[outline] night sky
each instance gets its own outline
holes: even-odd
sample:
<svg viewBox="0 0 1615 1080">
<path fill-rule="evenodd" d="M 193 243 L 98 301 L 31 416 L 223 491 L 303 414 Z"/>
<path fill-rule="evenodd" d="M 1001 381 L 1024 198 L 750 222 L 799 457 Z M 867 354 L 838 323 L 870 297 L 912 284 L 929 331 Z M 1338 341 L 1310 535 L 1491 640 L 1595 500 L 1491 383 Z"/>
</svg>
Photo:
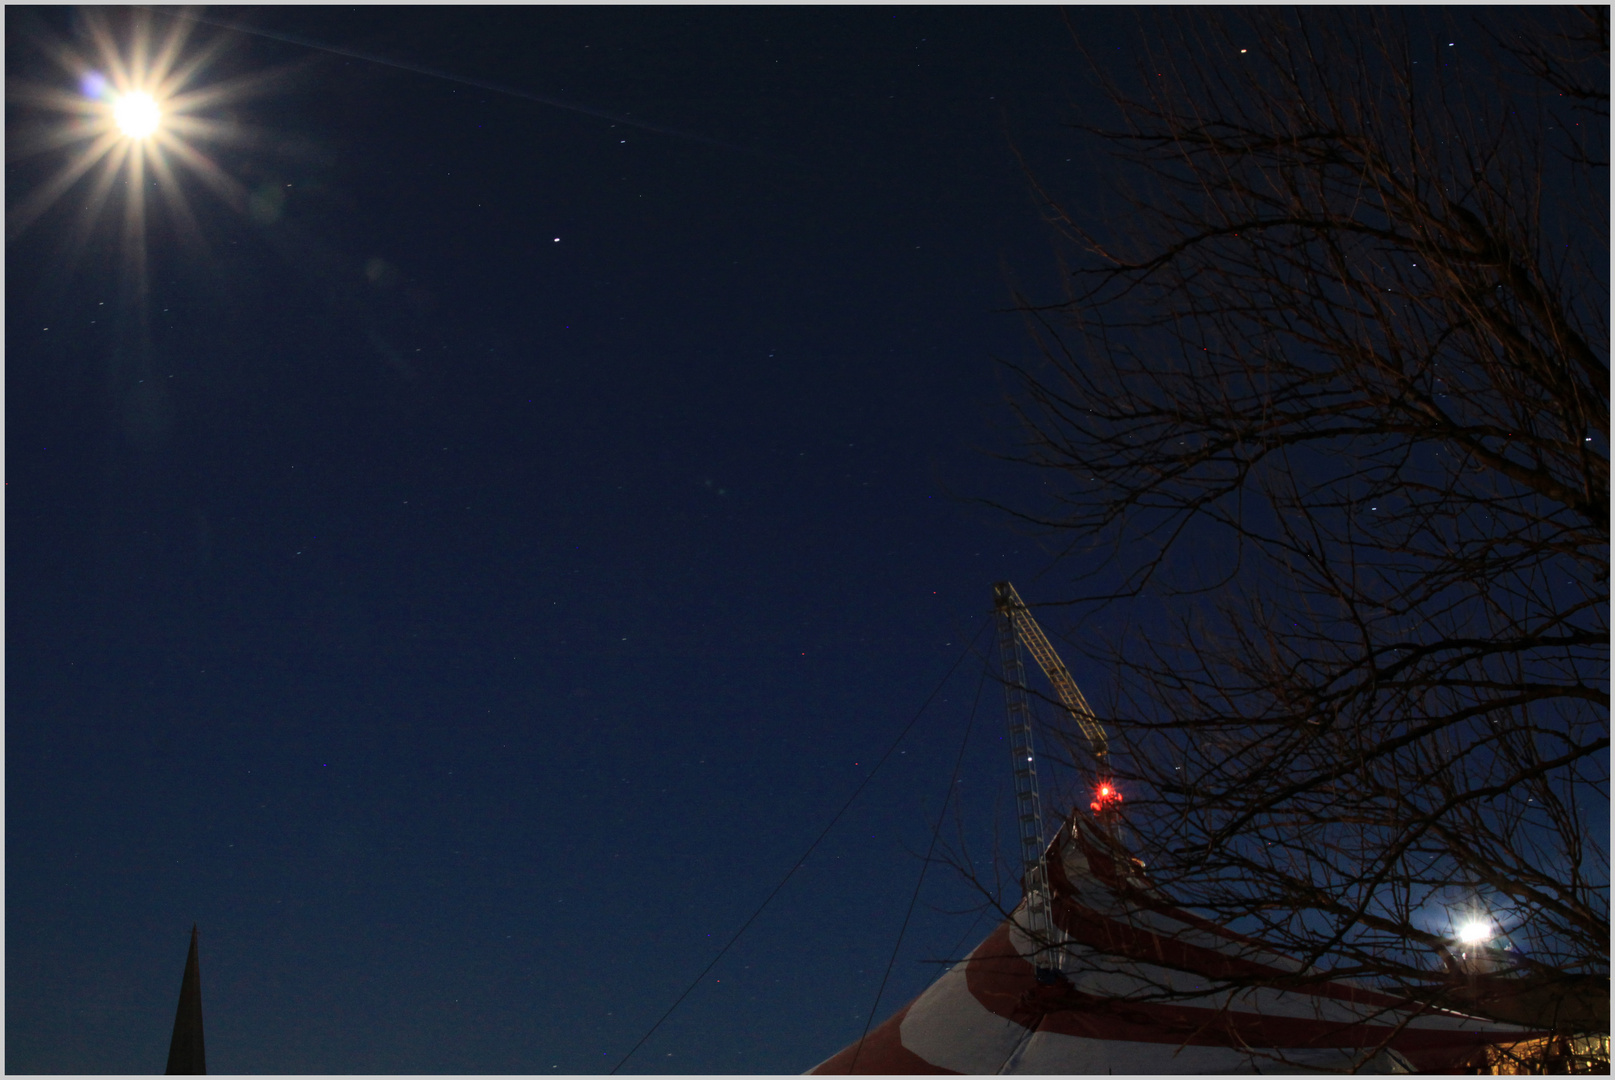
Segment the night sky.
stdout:
<svg viewBox="0 0 1615 1080">
<path fill-rule="evenodd" d="M 989 619 L 992 581 L 1010 578 L 1031 602 L 1060 590 L 1051 552 L 980 501 L 1032 498 L 1039 478 L 995 458 L 1016 437 L 998 360 L 1032 355 L 1012 292 L 1057 296 L 1059 266 L 1022 164 L 1067 195 L 1093 184 L 1104 163 L 1072 159 L 1064 124 L 1099 100 L 1057 9 L 213 9 L 260 35 L 192 24 L 184 55 L 224 42 L 190 85 L 230 89 L 198 112 L 230 135 L 193 141 L 228 180 L 225 198 L 190 168 L 149 189 L 144 296 L 129 261 L 121 173 L 97 217 L 92 172 L 8 242 L 6 272 L 6 1068 L 13 1072 L 153 1072 L 164 1064 L 189 934 L 197 923 L 211 1072 L 602 1072 L 617 1064 L 803 854 Z M 858 1037 L 901 926 L 981 678 L 982 660 L 967 654 L 910 736 L 745 936 L 626 1065 L 627 1072 L 799 1072 Z M 989 927 L 956 872 L 932 869 L 877 1013 L 889 1016 Z M 946 832 L 990 853 L 993 827 L 1011 830 L 1001 697 L 987 681 Z M 80 92 L 58 49 L 94 58 L 83 10 L 6 8 L 8 83 Z M 63 128 L 64 117 L 13 94 L 8 103 L 7 208 L 43 190 L 83 142 L 19 156 L 23 136 Z M 1119 57 L 1130 15 L 1076 11 L 1088 48 Z M 132 15 L 103 12 L 113 41 L 134 40 Z"/>
</svg>

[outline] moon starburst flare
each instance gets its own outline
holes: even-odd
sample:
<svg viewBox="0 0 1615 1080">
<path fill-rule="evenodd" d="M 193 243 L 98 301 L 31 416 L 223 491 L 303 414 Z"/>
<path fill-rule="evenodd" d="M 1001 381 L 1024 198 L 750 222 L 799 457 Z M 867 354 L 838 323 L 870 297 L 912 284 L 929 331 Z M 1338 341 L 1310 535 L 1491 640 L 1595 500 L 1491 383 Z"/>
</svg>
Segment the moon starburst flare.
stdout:
<svg viewBox="0 0 1615 1080">
<path fill-rule="evenodd" d="M 10 99 L 31 110 L 38 121 L 7 141 L 10 160 L 66 152 L 60 167 L 7 209 L 7 242 L 16 239 L 80 184 L 88 186 L 74 239 L 84 245 L 105 212 L 116 188 L 124 189 L 122 240 L 129 280 L 138 294 L 143 294 L 148 191 L 160 190 L 170 216 L 188 242 L 202 239 L 177 173 L 181 167 L 227 204 L 243 210 L 244 190 L 203 149 L 205 143 L 229 141 L 237 132 L 206 112 L 243 95 L 265 77 L 200 85 L 201 76 L 229 39 L 223 36 L 199 45 L 189 39 L 195 23 L 182 19 L 169 20 L 170 28 L 159 40 L 147 12 L 132 11 L 125 30 L 115 34 L 104 11 L 86 10 L 80 42 L 46 41 L 42 44 L 64 74 L 63 84 L 24 84 L 7 87 Z"/>
<path fill-rule="evenodd" d="M 133 139 L 143 139 L 154 134 L 157 130 L 161 120 L 162 112 L 156 101 L 149 94 L 142 92 L 136 92 L 120 97 L 113 108 L 114 119 L 120 131 L 126 136 Z"/>
</svg>

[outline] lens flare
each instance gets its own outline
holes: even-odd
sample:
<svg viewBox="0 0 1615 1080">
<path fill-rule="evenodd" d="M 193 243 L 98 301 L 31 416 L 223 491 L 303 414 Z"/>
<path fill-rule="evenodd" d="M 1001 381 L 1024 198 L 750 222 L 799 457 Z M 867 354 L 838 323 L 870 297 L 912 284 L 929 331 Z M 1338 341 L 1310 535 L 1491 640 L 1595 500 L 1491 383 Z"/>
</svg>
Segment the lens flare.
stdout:
<svg viewBox="0 0 1615 1080">
<path fill-rule="evenodd" d="M 206 244 L 186 194 L 194 181 L 232 208 L 247 211 L 247 192 L 202 149 L 207 143 L 241 142 L 242 128 L 215 115 L 220 108 L 272 84 L 277 73 L 266 70 L 227 81 L 206 81 L 203 74 L 228 44 L 223 35 L 204 42 L 190 40 L 196 22 L 142 9 L 86 9 L 83 36 L 75 41 L 43 39 L 40 44 L 62 71 L 61 82 L 8 84 L 8 95 L 18 104 L 20 121 L 14 128 L 8 120 L 8 156 L 14 160 L 50 154 L 59 164 L 7 209 L 7 240 L 13 240 L 59 204 L 73 207 L 80 221 L 69 242 L 84 245 L 107 208 L 121 195 L 123 247 L 135 294 L 144 294 L 146 222 L 155 195 L 183 240 L 205 249 Z M 160 17 L 166 29 L 159 33 L 152 22 Z"/>
<path fill-rule="evenodd" d="M 1493 933 L 1491 924 L 1483 919 L 1475 919 L 1461 925 L 1457 930 L 1457 940 L 1464 945 L 1480 945 L 1491 939 Z"/>
<path fill-rule="evenodd" d="M 97 100 L 105 98 L 110 91 L 110 85 L 105 77 L 98 71 L 92 70 L 85 73 L 82 77 L 80 83 L 81 92 L 85 98 Z"/>
</svg>

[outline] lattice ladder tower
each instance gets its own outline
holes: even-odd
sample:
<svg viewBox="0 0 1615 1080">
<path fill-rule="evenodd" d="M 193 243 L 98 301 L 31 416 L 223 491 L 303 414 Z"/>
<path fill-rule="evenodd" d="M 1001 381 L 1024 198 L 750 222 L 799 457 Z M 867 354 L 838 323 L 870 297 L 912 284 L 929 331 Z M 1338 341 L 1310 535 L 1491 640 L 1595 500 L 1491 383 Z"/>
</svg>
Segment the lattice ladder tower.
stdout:
<svg viewBox="0 0 1615 1080">
<path fill-rule="evenodd" d="M 1030 701 L 1021 649 L 1024 645 L 1047 676 L 1065 708 L 1088 739 L 1099 771 L 1104 772 L 1109 749 L 1105 734 L 1066 667 L 1009 581 L 994 584 L 995 610 L 999 620 L 999 645 L 1008 721 L 1026 905 L 1026 930 L 1036 949 L 1034 964 L 1039 982 L 1058 982 L 1063 967 L 1064 937 L 1052 917 Z M 1101 789 L 1107 796 L 1112 788 L 1102 780 Z"/>
</svg>

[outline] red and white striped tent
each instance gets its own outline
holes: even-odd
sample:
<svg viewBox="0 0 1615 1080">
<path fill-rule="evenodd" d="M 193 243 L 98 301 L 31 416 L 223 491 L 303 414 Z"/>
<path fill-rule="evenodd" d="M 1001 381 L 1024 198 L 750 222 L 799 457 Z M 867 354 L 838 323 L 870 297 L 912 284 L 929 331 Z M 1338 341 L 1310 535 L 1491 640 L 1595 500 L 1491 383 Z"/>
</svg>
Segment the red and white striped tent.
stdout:
<svg viewBox="0 0 1615 1080">
<path fill-rule="evenodd" d="M 1063 828 L 1047 858 L 1054 917 L 1067 939 L 1062 967 L 1068 984 L 1039 984 L 1029 959 L 1034 946 L 1021 928 L 1025 905 L 912 1002 L 856 1043 L 810 1070 L 817 1074 L 999 1073 L 1102 1074 L 1325 1072 L 1451 1072 L 1460 1068 L 1488 1044 L 1516 1042 L 1542 1033 L 1426 1007 L 1345 982 L 1308 980 L 1301 965 L 1253 940 L 1151 899 L 1144 881 L 1118 878 L 1118 861 L 1093 826 L 1084 820 L 1074 832 Z"/>
</svg>

